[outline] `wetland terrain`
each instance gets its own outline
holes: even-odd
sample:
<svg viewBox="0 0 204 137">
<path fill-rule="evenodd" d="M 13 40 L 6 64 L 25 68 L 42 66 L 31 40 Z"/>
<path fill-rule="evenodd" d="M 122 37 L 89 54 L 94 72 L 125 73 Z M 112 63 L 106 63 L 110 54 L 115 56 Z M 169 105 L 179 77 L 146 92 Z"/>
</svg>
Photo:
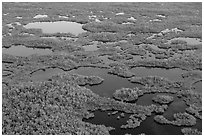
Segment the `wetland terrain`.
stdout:
<svg viewBox="0 0 204 137">
<path fill-rule="evenodd" d="M 9 135 L 202 135 L 202 2 L 180 2 L 175 3 L 169 2 L 145 3 L 131 2 L 100 2 L 68 3 L 56 2 L 48 3 L 20 2 L 2 2 L 2 135 Z"/>
</svg>

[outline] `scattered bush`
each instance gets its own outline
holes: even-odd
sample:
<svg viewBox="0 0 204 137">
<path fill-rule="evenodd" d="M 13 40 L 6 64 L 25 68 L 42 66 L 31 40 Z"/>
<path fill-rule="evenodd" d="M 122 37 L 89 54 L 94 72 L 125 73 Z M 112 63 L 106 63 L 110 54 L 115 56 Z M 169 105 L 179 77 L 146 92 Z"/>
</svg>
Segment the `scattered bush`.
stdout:
<svg viewBox="0 0 204 137">
<path fill-rule="evenodd" d="M 121 88 L 123 89 L 116 90 L 116 91 L 113 95 L 114 98 L 118 100 L 124 101 L 128 101 L 126 102 L 130 101 L 134 101 L 138 99 L 138 96 L 137 91 L 140 89 L 136 88 L 134 89 L 126 88 Z"/>
<path fill-rule="evenodd" d="M 172 102 L 173 102 L 173 97 L 168 95 L 157 95 L 157 96 L 152 98 L 153 101 L 160 104 L 168 104 Z"/>
<path fill-rule="evenodd" d="M 197 130 L 198 129 L 188 128 L 184 128 L 180 130 L 182 131 L 181 132 L 185 135 L 202 135 L 202 132 Z"/>
</svg>

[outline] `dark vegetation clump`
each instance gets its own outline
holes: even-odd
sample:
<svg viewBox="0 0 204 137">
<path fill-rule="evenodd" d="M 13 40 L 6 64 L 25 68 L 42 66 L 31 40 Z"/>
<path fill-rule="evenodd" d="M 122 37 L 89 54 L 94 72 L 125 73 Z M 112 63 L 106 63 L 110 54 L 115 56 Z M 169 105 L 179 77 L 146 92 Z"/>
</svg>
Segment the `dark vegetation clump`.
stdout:
<svg viewBox="0 0 204 137">
<path fill-rule="evenodd" d="M 81 86 L 90 85 L 91 86 L 100 84 L 105 80 L 97 76 L 88 76 L 76 75 L 76 79 L 74 80 L 77 84 Z"/>
<path fill-rule="evenodd" d="M 161 104 L 168 104 L 172 102 L 173 102 L 173 97 L 168 95 L 158 95 L 152 99 L 154 102 Z"/>
<path fill-rule="evenodd" d="M 181 132 L 185 135 L 202 135 L 202 132 L 197 130 L 198 129 L 190 128 L 183 128 L 182 130 L 181 128 Z"/>
<path fill-rule="evenodd" d="M 178 126 L 192 126 L 196 124 L 196 118 L 189 114 L 185 112 L 183 113 L 178 113 L 174 114 L 174 119 L 176 120 L 170 121 L 167 119 L 162 115 L 156 115 L 154 118 L 155 121 L 161 124 L 170 124 Z"/>
<path fill-rule="evenodd" d="M 56 82 L 31 83 L 23 83 L 19 85 L 15 85 L 8 90 L 3 92 L 3 101 L 2 107 L 3 111 L 2 128 L 2 133 L 5 134 L 108 134 L 109 129 L 104 126 L 98 126 L 87 123 L 82 122 L 83 115 L 88 115 L 86 107 L 88 100 L 93 100 L 96 96 L 94 97 L 90 90 L 84 89 L 78 87 L 72 82 L 68 82 L 64 83 L 55 81 Z"/>
<path fill-rule="evenodd" d="M 126 88 L 121 88 L 123 89 L 116 90 L 116 91 L 113 95 L 114 98 L 118 100 L 125 101 L 129 102 L 127 101 L 133 101 L 137 100 L 138 96 L 137 91 L 140 89 L 136 88 L 134 89 Z"/>
<path fill-rule="evenodd" d="M 131 72 L 126 68 L 125 68 L 118 66 L 114 66 L 116 67 L 111 67 L 113 68 L 109 69 L 108 73 L 110 74 L 117 75 L 121 77 L 128 78 L 133 77 L 135 74 Z"/>
</svg>

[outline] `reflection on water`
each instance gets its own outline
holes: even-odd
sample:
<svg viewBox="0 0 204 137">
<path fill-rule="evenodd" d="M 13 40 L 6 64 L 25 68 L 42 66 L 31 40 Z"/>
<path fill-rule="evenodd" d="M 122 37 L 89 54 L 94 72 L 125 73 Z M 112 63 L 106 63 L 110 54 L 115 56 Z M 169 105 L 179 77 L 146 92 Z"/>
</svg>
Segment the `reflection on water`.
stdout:
<svg viewBox="0 0 204 137">
<path fill-rule="evenodd" d="M 154 119 L 155 114 L 154 113 L 144 121 L 141 123 L 140 127 L 139 127 L 132 129 L 121 129 L 120 126 L 126 124 L 126 122 L 129 118 L 130 114 L 125 113 L 125 117 L 121 117 L 121 112 L 116 113 L 118 114 L 113 115 L 109 114 L 113 112 L 114 111 L 100 111 L 98 110 L 94 112 L 95 117 L 88 119 L 83 119 L 83 121 L 88 122 L 99 125 L 103 124 L 106 126 L 110 126 L 115 128 L 115 130 L 110 131 L 110 134 L 116 135 L 121 134 L 133 134 L 135 135 L 144 133 L 150 135 L 177 135 L 181 134 L 181 130 L 183 127 L 174 126 L 170 125 L 162 125 L 155 122 L 154 121 L 153 117 Z M 94 76 L 92 75 L 98 76 L 104 79 L 103 83 L 98 85 L 92 86 L 87 85 L 86 87 L 91 89 L 94 93 L 101 95 L 99 96 L 111 97 L 115 90 L 119 89 L 123 87 L 127 87 L 132 88 L 138 86 L 142 86 L 136 84 L 130 83 L 127 79 L 123 78 L 113 75 L 107 74 L 108 70 L 99 68 L 83 67 L 82 67 L 75 70 L 72 70 L 68 73 L 76 73 L 81 75 L 90 76 Z M 186 107 L 187 107 L 184 101 L 173 94 L 168 94 L 169 95 L 173 96 L 175 100 L 171 103 L 170 103 L 168 108 L 164 114 L 163 114 L 167 119 L 172 120 L 173 120 L 173 114 L 176 113 L 181 112 L 185 112 Z M 44 71 L 42 70 L 33 73 L 32 79 L 37 81 L 42 80 L 46 80 L 43 78 L 48 78 L 52 75 L 59 73 L 64 72 L 63 70 L 56 68 L 50 68 Z M 168 95 L 166 94 L 168 93 L 158 93 L 154 94 L 146 94 L 140 97 L 136 103 L 139 105 L 149 105 L 154 104 L 158 105 L 159 104 L 152 102 L 152 98 L 158 94 L 163 94 Z M 197 120 L 197 124 L 192 128 L 198 128 L 201 132 L 202 125 L 201 120 Z M 157 71 L 161 71 L 163 69 L 160 69 L 156 71 L 152 71 L 154 73 L 158 72 Z M 167 74 L 163 72 L 160 74 L 163 74 L 168 75 Z M 169 71 L 173 71 L 171 70 L 165 70 L 166 72 Z M 174 72 L 172 72 L 168 74 L 169 75 Z M 179 77 L 174 78 L 175 79 Z"/>
<path fill-rule="evenodd" d="M 198 93 L 201 93 L 202 95 L 202 80 L 199 81 L 192 84 L 192 88 L 190 88 Z"/>
<path fill-rule="evenodd" d="M 7 54 L 9 54 L 15 56 L 20 56 L 24 57 L 35 54 L 42 55 L 47 55 L 52 53 L 53 52 L 49 49 L 44 49 L 30 48 L 20 45 L 18 46 L 13 46 L 9 48 L 4 48 L 2 49 L 2 53 Z"/>
<path fill-rule="evenodd" d="M 43 70 L 41 69 L 33 73 L 32 74 L 32 78 L 31 76 L 32 81 L 42 81 L 49 80 L 47 79 L 53 75 L 55 75 L 59 73 L 63 73 L 64 71 L 62 69 L 56 68 L 51 68 Z"/>
<path fill-rule="evenodd" d="M 140 96 L 136 102 L 137 105 L 141 105 L 145 106 L 148 105 L 155 104 L 152 100 L 152 98 L 156 96 L 158 94 L 145 94 L 142 96 Z"/>
<path fill-rule="evenodd" d="M 100 96 L 112 97 L 112 95 L 115 91 L 115 90 L 119 89 L 123 87 L 129 88 L 133 88 L 142 85 L 129 82 L 128 79 L 119 77 L 115 75 L 108 74 L 108 70 L 106 69 L 97 68 L 89 67 L 80 67 L 80 68 L 72 70 L 68 73 L 76 73 L 81 75 L 90 76 L 94 76 L 92 75 L 98 76 L 104 79 L 104 82 L 101 84 L 93 86 L 86 85 L 86 87 L 91 89 L 91 90 L 97 94 L 102 95 Z M 132 70 L 131 71 L 135 73 L 135 75 L 139 77 L 143 77 L 152 75 L 153 76 L 155 75 L 168 78 L 171 80 L 175 80 L 182 79 L 181 76 L 181 74 L 183 71 L 179 69 L 172 69 L 168 70 L 164 69 L 160 69 L 156 68 L 152 69 L 140 67 L 139 68 L 135 68 Z M 49 69 L 45 71 L 41 71 L 37 72 L 40 73 L 34 77 L 40 77 L 36 79 L 43 79 L 43 77 L 47 77 L 52 74 L 54 74 L 58 72 L 63 72 L 63 70 L 55 68 L 56 69 Z"/>
<path fill-rule="evenodd" d="M 86 87 L 91 89 L 92 91 L 101 96 L 110 97 L 112 97 L 112 95 L 116 90 L 124 87 L 128 88 L 141 87 L 142 85 L 129 82 L 128 79 L 119 77 L 115 75 L 108 74 L 108 70 L 106 69 L 97 68 L 89 67 L 80 67 L 80 68 L 69 71 L 70 75 L 72 73 L 76 73 L 81 75 L 90 76 L 98 76 L 104 79 L 103 83 L 100 83 L 102 84 L 92 86 L 86 85 Z M 178 69 L 171 69 L 169 70 L 157 68 L 153 68 L 151 69 L 142 67 L 138 67 L 131 70 L 137 77 L 154 76 L 159 76 L 173 80 L 177 81 L 178 80 L 182 80 L 181 74 L 185 71 Z M 63 70 L 56 68 L 50 68 L 45 71 L 40 70 L 39 72 L 33 74 L 36 80 L 42 80 L 40 79 L 46 80 L 50 74 L 51 75 L 58 73 L 64 72 Z M 148 95 L 147 98 L 148 101 L 148 97 L 152 95 Z M 139 101 L 139 99 L 137 103 L 141 102 Z M 147 104 L 143 104 L 141 105 L 145 105 Z M 146 97 L 146 96 L 147 95 L 143 96 Z"/>
<path fill-rule="evenodd" d="M 167 119 L 172 120 L 173 120 L 173 114 L 176 113 L 181 112 L 185 112 L 186 107 L 187 107 L 184 101 L 183 100 L 178 98 L 175 94 L 160 93 L 157 93 L 153 94 L 146 94 L 138 98 L 138 101 L 137 99 L 136 104 L 140 105 L 144 105 L 144 106 L 153 104 L 157 104 L 158 106 L 158 104 L 152 101 L 152 98 L 157 96 L 158 95 L 167 95 L 172 96 L 174 97 L 174 101 L 171 103 L 170 103 L 168 108 L 164 114 L 163 114 Z"/>
<path fill-rule="evenodd" d="M 148 117 L 143 121 L 139 127 L 131 129 L 121 129 L 120 126 L 125 124 L 128 119 L 130 115 L 130 114 L 125 113 L 125 116 L 123 117 L 120 116 L 121 112 L 116 113 L 118 114 L 112 115 L 107 115 L 109 114 L 113 112 L 114 111 L 100 111 L 98 110 L 94 112 L 95 117 L 88 119 L 83 119 L 83 121 L 98 125 L 104 124 L 106 126 L 110 126 L 115 128 L 115 130 L 110 131 L 110 134 L 115 135 L 119 135 L 130 134 L 135 135 L 145 133 L 143 134 L 152 135 L 181 135 L 181 129 L 185 127 L 185 126 L 178 127 L 178 126 L 169 125 L 165 125 L 159 124 L 154 121 L 154 116 L 157 115 L 153 113 L 150 117 Z M 166 111 L 163 115 L 169 120 L 173 120 L 173 114 L 176 113 L 181 112 L 185 112 L 185 108 L 186 108 L 185 102 L 175 96 L 176 95 L 171 94 L 170 95 L 174 97 L 174 102 L 171 103 Z M 152 101 L 152 97 L 158 95 L 156 94 L 146 94 L 145 97 L 140 97 L 142 103 L 143 102 L 147 102 L 143 104 L 149 105 L 153 103 Z M 197 123 L 191 128 L 196 128 L 200 131 L 202 131 L 202 121 L 197 119 Z M 158 93 L 161 94 L 165 94 L 163 93 Z M 120 117 L 119 119 L 117 118 Z"/>
<path fill-rule="evenodd" d="M 92 43 L 94 44 L 93 45 L 89 45 L 83 46 L 84 50 L 87 51 L 95 51 L 100 48 L 97 47 L 98 45 L 97 46 L 98 42 L 96 41 Z"/>
<path fill-rule="evenodd" d="M 41 15 L 39 14 L 33 17 L 34 18 L 47 18 L 49 16 L 45 15 Z"/>
<path fill-rule="evenodd" d="M 135 67 L 137 68 L 134 68 L 130 71 L 134 73 L 135 73 L 137 77 L 153 76 L 158 76 L 168 78 L 170 80 L 179 81 L 177 80 L 182 80 L 181 74 L 185 72 L 187 72 L 178 68 L 174 69 L 169 69 L 155 68 L 151 68 L 139 67 Z"/>
<path fill-rule="evenodd" d="M 115 75 L 112 75 L 108 74 L 108 70 L 104 69 L 96 68 L 85 67 L 87 68 L 80 68 L 72 71 L 72 73 L 76 73 L 81 75 L 90 76 L 94 76 L 92 75 L 98 76 L 104 79 L 103 83 L 98 85 L 92 86 L 87 86 L 89 85 L 85 86 L 90 89 L 95 93 L 101 95 L 99 96 L 112 97 L 112 95 L 115 91 L 115 90 L 119 89 L 123 87 L 131 88 L 139 86 L 138 84 L 134 84 L 129 82 L 127 79 L 119 77 Z"/>
<path fill-rule="evenodd" d="M 100 59 L 102 59 L 104 64 L 108 64 L 116 62 L 115 61 L 108 59 L 109 55 L 105 55 L 103 56 L 99 56 Z"/>
<path fill-rule="evenodd" d="M 64 33 L 71 33 L 75 35 L 77 35 L 81 33 L 85 32 L 82 28 L 82 24 L 81 24 L 74 22 L 60 21 L 56 21 L 58 22 L 38 22 L 30 23 L 24 26 L 27 29 L 34 28 L 38 29 L 42 29 L 42 32 L 45 33 L 55 33 L 59 32 Z"/>
<path fill-rule="evenodd" d="M 89 119 L 83 119 L 83 121 L 88 122 L 99 125 L 102 124 L 104 124 L 106 126 L 110 126 L 115 128 L 117 129 L 111 132 L 113 134 L 125 134 L 126 132 L 126 130 L 122 129 L 120 129 L 120 126 L 126 124 L 126 122 L 129 118 L 130 114 L 125 114 L 125 116 L 120 118 L 121 119 L 117 119 L 118 116 L 120 116 L 121 112 L 119 112 L 116 114 L 112 115 L 111 113 L 115 111 L 95 111 L 94 113 L 94 117 Z"/>
<path fill-rule="evenodd" d="M 115 135 L 119 135 L 130 134 L 135 135 L 145 133 L 143 134 L 150 135 L 181 135 L 181 129 L 185 127 L 181 127 L 169 125 L 162 125 L 155 122 L 154 123 L 154 118 L 155 114 L 153 114 L 149 117 L 145 118 L 147 119 L 143 121 L 139 127 L 131 129 L 121 129 L 120 126 L 126 124 L 126 122 L 129 118 L 130 114 L 125 113 L 125 115 L 124 117 L 120 117 L 120 119 L 117 119 L 118 116 L 120 116 L 121 112 L 116 113 L 118 114 L 112 115 L 108 115 L 108 113 L 112 113 L 114 111 L 100 111 L 98 110 L 94 112 L 95 117 L 88 119 L 83 119 L 83 121 L 98 125 L 104 124 L 106 126 L 110 126 L 115 128 L 115 130 L 110 131 L 110 134 Z M 202 129 L 202 125 L 201 120 L 197 120 L 197 124 L 192 128 L 196 128 L 201 131 Z"/>
<path fill-rule="evenodd" d="M 186 38 L 180 37 L 178 38 L 174 38 L 168 41 L 169 45 L 171 42 L 171 41 L 175 40 L 179 40 L 186 41 L 188 45 L 195 45 L 202 44 L 202 40 L 197 38 Z"/>
<path fill-rule="evenodd" d="M 185 110 L 187 107 L 187 106 L 183 100 L 181 99 L 180 99 L 174 95 L 171 95 L 174 97 L 174 101 L 170 104 L 168 108 L 164 113 L 163 116 L 164 114 L 164 118 L 165 117 L 169 120 L 174 120 L 173 115 L 174 114 L 180 112 L 185 112 Z"/>
<path fill-rule="evenodd" d="M 142 86 L 139 84 L 131 83 L 127 80 L 129 79 L 122 78 L 115 75 L 112 75 L 108 74 L 108 70 L 104 69 L 87 67 L 85 68 L 81 68 L 74 70 L 70 71 L 73 73 L 76 73 L 82 75 L 86 75 L 90 76 L 93 75 L 98 76 L 104 79 L 104 81 L 102 84 L 93 86 L 86 86 L 89 88 L 94 92 L 97 94 L 102 95 L 100 96 L 112 97 L 112 95 L 115 91 L 116 90 L 122 88 L 122 87 L 131 88 L 139 86 Z M 150 68 L 138 67 L 140 68 L 135 68 L 131 70 L 135 75 L 139 77 L 152 76 L 159 76 L 167 78 L 171 80 L 182 80 L 182 79 L 181 75 L 184 71 L 180 69 L 169 69 L 171 70 L 156 68 L 148 69 Z"/>
</svg>

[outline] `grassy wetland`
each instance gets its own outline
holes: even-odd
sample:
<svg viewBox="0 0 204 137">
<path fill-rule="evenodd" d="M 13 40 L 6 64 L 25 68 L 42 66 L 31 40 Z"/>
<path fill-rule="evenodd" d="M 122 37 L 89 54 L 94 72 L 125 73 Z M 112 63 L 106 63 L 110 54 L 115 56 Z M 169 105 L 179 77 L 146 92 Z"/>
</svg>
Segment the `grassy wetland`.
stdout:
<svg viewBox="0 0 204 137">
<path fill-rule="evenodd" d="M 197 2 L 167 3 L 163 2 L 153 3 L 122 2 L 110 3 L 97 2 L 73 3 L 61 3 L 7 2 L 2 2 L 2 135 L 145 135 L 202 135 L 202 3 Z"/>
</svg>

